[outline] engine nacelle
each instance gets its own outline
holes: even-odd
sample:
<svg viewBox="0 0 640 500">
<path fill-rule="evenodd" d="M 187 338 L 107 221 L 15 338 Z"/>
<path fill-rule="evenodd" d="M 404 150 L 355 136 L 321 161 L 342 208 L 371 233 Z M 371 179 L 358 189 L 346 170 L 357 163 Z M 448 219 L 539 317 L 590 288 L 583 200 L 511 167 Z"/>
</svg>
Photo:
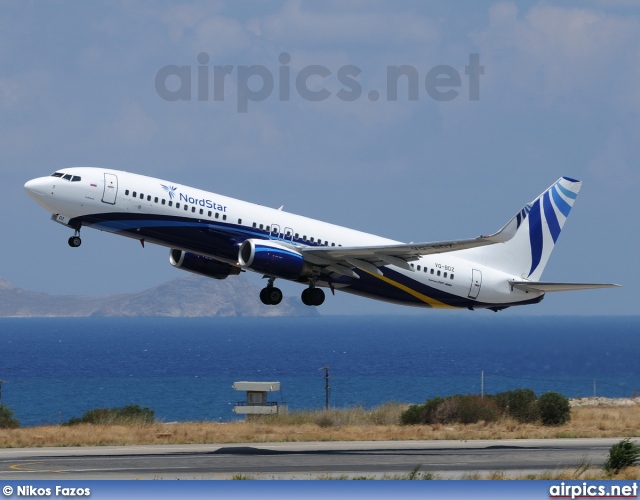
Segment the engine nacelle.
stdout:
<svg viewBox="0 0 640 500">
<path fill-rule="evenodd" d="M 242 244 L 239 251 L 238 261 L 241 266 L 248 268 L 253 271 L 280 278 L 294 280 L 303 277 L 310 276 L 312 272 L 312 267 L 309 263 L 305 262 L 303 256 L 294 249 L 289 248 L 274 241 L 257 239 L 249 239 Z"/>
<path fill-rule="evenodd" d="M 241 271 L 241 269 L 230 264 L 218 261 L 212 258 L 176 249 L 170 249 L 170 261 L 171 265 L 182 270 L 212 278 L 219 279 L 224 279 L 231 275 L 238 275 Z"/>
</svg>

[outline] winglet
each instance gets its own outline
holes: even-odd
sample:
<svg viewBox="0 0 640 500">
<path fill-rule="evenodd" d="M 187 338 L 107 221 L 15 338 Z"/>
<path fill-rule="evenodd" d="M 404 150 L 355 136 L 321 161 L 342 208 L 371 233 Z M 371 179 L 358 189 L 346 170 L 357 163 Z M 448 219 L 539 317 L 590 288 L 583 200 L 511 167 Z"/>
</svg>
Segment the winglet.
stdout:
<svg viewBox="0 0 640 500">
<path fill-rule="evenodd" d="M 487 236 L 482 236 L 480 237 L 491 241 L 497 243 L 502 243 L 511 240 L 515 235 L 517 231 L 520 224 L 520 217 L 521 211 L 508 222 L 499 230 L 495 233 L 491 235 Z"/>
</svg>

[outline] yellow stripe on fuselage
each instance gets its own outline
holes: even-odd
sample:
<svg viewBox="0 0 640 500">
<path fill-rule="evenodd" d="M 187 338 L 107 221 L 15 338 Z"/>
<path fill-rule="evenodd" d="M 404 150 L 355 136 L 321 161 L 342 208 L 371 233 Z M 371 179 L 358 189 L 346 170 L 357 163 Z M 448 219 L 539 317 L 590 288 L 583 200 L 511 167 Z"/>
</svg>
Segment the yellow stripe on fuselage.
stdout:
<svg viewBox="0 0 640 500">
<path fill-rule="evenodd" d="M 389 284 L 398 288 L 415 297 L 434 308 L 443 308 L 452 309 L 457 308 L 429 297 L 410 288 L 396 281 L 382 275 L 374 274 L 359 268 L 359 271 L 363 271 L 370 275 L 374 277 L 382 280 Z"/>
</svg>

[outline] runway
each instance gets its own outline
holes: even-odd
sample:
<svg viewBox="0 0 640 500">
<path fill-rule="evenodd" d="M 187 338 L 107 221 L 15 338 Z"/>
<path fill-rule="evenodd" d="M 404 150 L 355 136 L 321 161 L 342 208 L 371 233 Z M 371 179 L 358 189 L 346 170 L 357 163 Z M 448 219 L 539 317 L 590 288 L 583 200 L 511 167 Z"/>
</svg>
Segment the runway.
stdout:
<svg viewBox="0 0 640 500">
<path fill-rule="evenodd" d="M 498 470 L 510 477 L 562 469 L 576 469 L 582 462 L 602 467 L 611 446 L 622 438 L 603 439 L 563 439 L 444 441 L 389 441 L 278 443 L 215 445 L 166 445 L 152 446 L 0 449 L 0 480 L 30 479 L 228 479 L 239 476 L 260 479 L 301 479 L 367 477 L 395 478 L 408 474 L 418 466 L 420 473 L 432 473 L 438 478 L 468 478 L 477 473 L 485 475 Z"/>
</svg>

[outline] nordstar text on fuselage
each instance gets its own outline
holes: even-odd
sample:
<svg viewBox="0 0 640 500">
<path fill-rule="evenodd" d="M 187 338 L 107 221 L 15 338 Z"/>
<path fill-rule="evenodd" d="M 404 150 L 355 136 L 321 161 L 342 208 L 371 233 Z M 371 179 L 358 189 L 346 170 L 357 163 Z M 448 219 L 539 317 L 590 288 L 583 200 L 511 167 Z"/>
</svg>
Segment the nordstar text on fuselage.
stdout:
<svg viewBox="0 0 640 500">
<path fill-rule="evenodd" d="M 180 193 L 179 196 L 180 201 L 193 205 L 197 205 L 203 207 L 209 208 L 214 210 L 222 212 L 226 212 L 227 207 L 216 203 L 211 200 L 207 199 L 202 199 L 196 198 Z"/>
</svg>

